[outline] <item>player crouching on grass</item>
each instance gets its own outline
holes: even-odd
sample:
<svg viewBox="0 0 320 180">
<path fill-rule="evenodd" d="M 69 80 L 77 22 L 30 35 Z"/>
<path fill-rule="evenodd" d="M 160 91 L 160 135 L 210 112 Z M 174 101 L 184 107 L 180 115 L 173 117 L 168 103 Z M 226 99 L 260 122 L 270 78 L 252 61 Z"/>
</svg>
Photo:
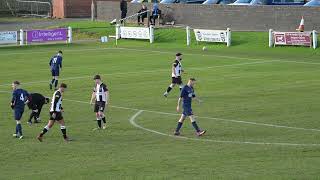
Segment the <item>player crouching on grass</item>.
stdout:
<svg viewBox="0 0 320 180">
<path fill-rule="evenodd" d="M 92 105 L 94 100 L 95 100 L 94 111 L 96 114 L 96 118 L 98 126 L 99 127 L 94 129 L 94 130 L 98 130 L 102 128 L 105 129 L 106 129 L 106 118 L 104 112 L 106 104 L 108 104 L 109 96 L 109 92 L 107 87 L 101 80 L 101 79 L 100 75 L 95 75 L 93 79 L 94 79 L 95 83 L 95 86 L 93 90 L 92 96 L 90 101 L 90 105 Z M 102 127 L 102 122 L 100 121 L 103 121 L 103 125 Z"/>
<path fill-rule="evenodd" d="M 28 105 L 29 109 L 32 110 L 27 124 L 32 125 L 32 118 L 34 118 L 34 123 L 40 123 L 40 115 L 42 108 L 44 104 L 48 104 L 49 102 L 49 98 L 42 95 L 43 94 L 35 93 L 31 93 L 29 97 L 29 101 L 27 105 Z"/>
<path fill-rule="evenodd" d="M 181 94 L 178 100 L 177 111 L 178 113 L 180 110 L 180 104 L 183 99 L 183 112 L 178 122 L 178 124 L 176 129 L 174 133 L 174 135 L 180 135 L 180 130 L 186 117 L 189 117 L 193 126 L 196 131 L 197 136 L 201 136 L 207 132 L 204 130 L 200 130 L 200 129 L 197 124 L 193 114 L 191 106 L 192 102 L 192 99 L 195 98 L 200 103 L 201 101 L 196 96 L 193 88 L 196 81 L 194 78 L 190 78 L 187 84 L 187 85 L 184 86 L 181 91 Z"/>
<path fill-rule="evenodd" d="M 62 99 L 63 94 L 67 87 L 67 85 L 63 83 L 62 83 L 57 91 L 54 92 L 51 103 L 50 112 L 50 118 L 48 123 L 44 128 L 40 134 L 39 134 L 37 138 L 41 143 L 43 140 L 43 135 L 45 134 L 52 128 L 56 120 L 60 125 L 61 131 L 63 135 L 64 140 L 66 141 L 70 141 L 71 140 L 67 137 L 65 123 L 62 114 L 63 110 L 62 105 Z"/>
</svg>

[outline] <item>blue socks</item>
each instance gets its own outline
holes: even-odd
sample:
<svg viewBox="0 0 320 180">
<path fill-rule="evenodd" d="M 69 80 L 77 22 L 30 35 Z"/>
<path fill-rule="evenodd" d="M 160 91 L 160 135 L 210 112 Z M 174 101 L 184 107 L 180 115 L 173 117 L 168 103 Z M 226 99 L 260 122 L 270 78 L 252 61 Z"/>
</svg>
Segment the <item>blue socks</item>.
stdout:
<svg viewBox="0 0 320 180">
<path fill-rule="evenodd" d="M 176 132 L 179 132 L 183 124 L 184 123 L 178 122 L 177 129 L 176 127 Z"/>
<path fill-rule="evenodd" d="M 196 131 L 196 132 L 200 132 L 200 130 L 196 122 L 194 122 L 196 121 L 192 122 L 192 125 Z"/>
<path fill-rule="evenodd" d="M 22 133 L 22 128 L 21 124 L 17 124 L 16 127 L 16 134 L 20 133 L 19 134 L 20 136 L 24 135 Z"/>
</svg>

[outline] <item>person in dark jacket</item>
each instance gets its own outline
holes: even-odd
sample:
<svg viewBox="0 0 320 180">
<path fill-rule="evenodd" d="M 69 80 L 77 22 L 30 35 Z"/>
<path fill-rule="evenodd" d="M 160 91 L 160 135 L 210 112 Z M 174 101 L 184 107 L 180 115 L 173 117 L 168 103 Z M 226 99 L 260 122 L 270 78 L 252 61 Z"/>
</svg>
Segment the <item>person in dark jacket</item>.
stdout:
<svg viewBox="0 0 320 180">
<path fill-rule="evenodd" d="M 34 118 L 34 123 L 39 123 L 40 121 L 40 115 L 43 105 L 49 103 L 49 98 L 46 97 L 38 93 L 31 93 L 29 96 L 29 102 L 27 104 L 29 108 L 30 109 L 32 110 L 30 116 L 29 121 L 28 119 L 28 124 L 31 125 L 32 123 L 32 118 Z"/>
<path fill-rule="evenodd" d="M 141 14 L 138 15 L 138 25 L 144 24 L 144 20 L 147 16 L 147 7 L 144 5 L 142 5 L 142 8 L 137 12 Z"/>
<path fill-rule="evenodd" d="M 157 3 L 154 3 L 153 6 L 152 13 L 150 17 L 150 21 L 152 25 L 155 25 L 155 22 L 157 18 L 161 15 L 161 10 L 159 8 Z"/>
<path fill-rule="evenodd" d="M 120 3 L 121 17 L 121 19 L 125 18 L 127 13 L 127 1 L 125 0 L 121 0 Z M 122 24 L 122 21 L 121 22 Z"/>
</svg>

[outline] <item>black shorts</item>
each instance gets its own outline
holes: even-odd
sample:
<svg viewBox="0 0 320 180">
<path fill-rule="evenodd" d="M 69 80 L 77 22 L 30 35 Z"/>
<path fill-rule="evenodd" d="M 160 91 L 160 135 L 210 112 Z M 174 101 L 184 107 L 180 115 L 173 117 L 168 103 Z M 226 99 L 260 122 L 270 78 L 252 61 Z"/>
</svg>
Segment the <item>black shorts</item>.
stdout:
<svg viewBox="0 0 320 180">
<path fill-rule="evenodd" d="M 105 108 L 106 102 L 102 102 L 104 101 L 100 102 L 95 102 L 94 111 L 95 112 L 104 112 Z"/>
<path fill-rule="evenodd" d="M 178 78 L 172 77 L 172 83 L 175 84 L 181 85 L 182 83 L 182 81 L 181 76 L 176 77 Z"/>
<path fill-rule="evenodd" d="M 50 120 L 52 120 L 59 121 L 63 119 L 62 113 L 60 112 L 55 112 L 56 116 L 55 118 L 53 117 L 52 116 L 54 112 L 50 112 Z"/>
</svg>

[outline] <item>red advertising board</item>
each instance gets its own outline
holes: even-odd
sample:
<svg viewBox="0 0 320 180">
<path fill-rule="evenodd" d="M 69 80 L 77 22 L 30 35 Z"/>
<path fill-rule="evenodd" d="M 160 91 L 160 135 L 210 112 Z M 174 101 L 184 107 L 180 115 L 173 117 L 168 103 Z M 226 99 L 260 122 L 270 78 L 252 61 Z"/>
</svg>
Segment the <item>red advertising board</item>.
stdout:
<svg viewBox="0 0 320 180">
<path fill-rule="evenodd" d="M 312 46 L 312 40 L 311 36 L 312 32 L 274 32 L 274 41 L 275 45 L 293 45 L 308 46 Z"/>
</svg>

